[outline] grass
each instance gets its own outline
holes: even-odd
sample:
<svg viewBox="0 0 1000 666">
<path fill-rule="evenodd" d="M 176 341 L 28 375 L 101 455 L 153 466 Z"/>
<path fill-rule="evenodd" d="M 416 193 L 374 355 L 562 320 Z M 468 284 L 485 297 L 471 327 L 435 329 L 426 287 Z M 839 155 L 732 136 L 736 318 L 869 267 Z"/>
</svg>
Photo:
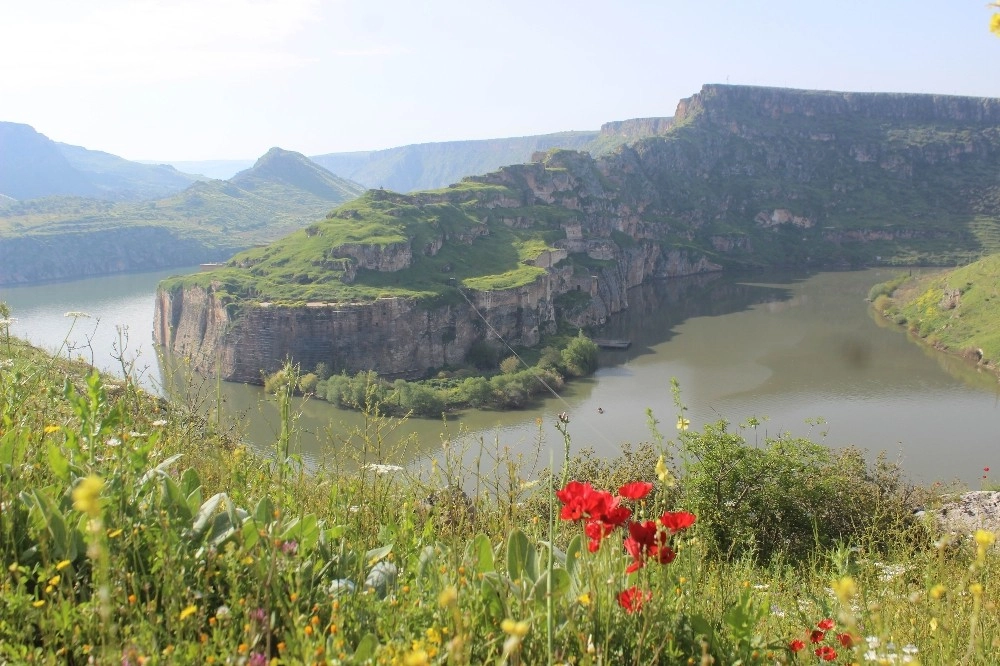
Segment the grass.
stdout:
<svg viewBox="0 0 1000 666">
<path fill-rule="evenodd" d="M 954 540 L 910 519 L 911 490 L 892 470 L 803 441 L 746 442 L 747 427 L 716 424 L 699 433 L 687 431 L 678 395 L 678 430 L 667 438 L 650 414 L 650 441 L 609 461 L 573 449 L 569 419 L 555 423 L 571 457 L 562 471 L 531 463 L 531 456 L 455 436 L 427 466 L 383 446 L 380 433 L 401 425 L 372 409 L 351 450 L 332 442 L 328 466 L 307 471 L 295 454 L 296 419 L 286 395 L 277 397 L 284 422 L 271 457 L 257 458 L 240 443 L 240 434 L 202 417 L 194 405 L 167 403 L 78 365 L 60 361 L 4 334 L 0 339 L 0 572 L 0 661 L 8 663 L 248 664 L 361 663 L 386 664 L 815 663 L 814 649 L 836 650 L 835 663 L 992 664 L 1000 630 L 996 608 L 1000 569 L 990 534 Z M 620 502 L 651 525 L 692 512 L 697 522 L 673 534 L 650 532 L 629 555 L 616 527 L 584 535 L 582 523 L 558 518 L 568 493 L 552 494 L 570 478 L 588 482 L 598 500 L 630 481 L 645 484 Z M 744 546 L 762 537 L 775 547 L 770 557 Z M 603 499 L 586 511 L 611 519 Z M 802 552 L 780 546 L 797 535 Z"/>
<path fill-rule="evenodd" d="M 926 276 L 915 277 L 902 281 L 895 281 L 886 292 L 886 298 L 875 301 L 878 310 L 887 318 L 905 326 L 928 343 L 938 348 L 971 358 L 995 369 L 1000 353 L 1000 254 L 995 254 L 963 267 Z"/>
</svg>

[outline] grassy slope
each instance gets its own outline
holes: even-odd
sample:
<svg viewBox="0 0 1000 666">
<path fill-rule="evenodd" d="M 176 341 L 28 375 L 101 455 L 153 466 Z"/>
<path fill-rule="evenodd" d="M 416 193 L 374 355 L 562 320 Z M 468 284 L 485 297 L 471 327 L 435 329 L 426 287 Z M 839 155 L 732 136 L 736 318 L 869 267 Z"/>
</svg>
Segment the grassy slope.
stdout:
<svg viewBox="0 0 1000 666">
<path fill-rule="evenodd" d="M 371 300 L 385 294 L 426 299 L 454 293 L 453 278 L 458 285 L 483 290 L 512 288 L 533 282 L 545 270 L 523 263 L 545 251 L 560 233 L 550 228 L 512 229 L 499 222 L 478 219 L 461 204 L 443 202 L 422 204 L 416 197 L 372 190 L 355 201 L 345 204 L 325 219 L 264 248 L 258 248 L 236 255 L 225 268 L 164 282 L 164 289 L 174 289 L 181 285 L 218 283 L 225 294 L 238 298 L 282 302 Z M 340 245 L 361 243 L 375 247 L 407 242 L 412 245 L 413 261 L 409 268 L 391 273 L 360 269 L 355 281 L 346 285 L 341 279 L 345 260 L 332 256 Z M 452 191 L 473 199 L 476 192 L 496 195 L 502 188 L 465 182 Z M 443 234 L 453 238 L 431 257 L 422 249 Z M 456 234 L 482 231 L 468 244 L 454 241 Z"/>
<path fill-rule="evenodd" d="M 1000 254 L 995 254 L 964 267 L 929 276 L 909 279 L 896 288 L 888 302 L 875 303 L 886 316 L 901 322 L 932 344 L 963 355 L 977 349 L 982 349 L 984 361 L 996 365 L 1000 359 Z"/>
</svg>

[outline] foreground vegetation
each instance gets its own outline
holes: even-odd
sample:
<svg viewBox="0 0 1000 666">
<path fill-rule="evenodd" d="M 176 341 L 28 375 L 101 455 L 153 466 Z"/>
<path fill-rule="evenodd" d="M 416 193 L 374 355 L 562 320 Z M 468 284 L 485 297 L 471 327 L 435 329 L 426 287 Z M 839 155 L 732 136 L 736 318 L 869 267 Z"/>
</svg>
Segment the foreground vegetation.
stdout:
<svg viewBox="0 0 1000 666">
<path fill-rule="evenodd" d="M 0 663 L 245 664 L 360 663 L 390 664 L 685 663 L 992 663 L 1000 637 L 997 591 L 1000 575 L 991 533 L 951 537 L 913 520 L 912 505 L 936 499 L 908 487 L 897 468 L 854 451 L 835 452 L 804 439 L 760 437 L 754 421 L 737 426 L 722 421 L 691 432 L 675 386 L 676 434 L 667 439 L 650 412 L 650 439 L 607 461 L 572 447 L 572 417 L 564 413 L 539 426 L 539 449 L 551 427 L 569 462 L 548 470 L 533 468 L 530 455 L 455 437 L 426 465 L 398 459 L 383 447 L 379 433 L 396 425 L 373 403 L 364 428 L 350 435 L 362 443 L 350 452 L 332 441 L 328 466 L 307 471 L 295 452 L 295 421 L 286 389 L 278 392 L 285 423 L 271 457 L 255 457 L 220 420 L 206 420 L 188 405 L 163 403 L 133 386 L 43 354 L 0 331 Z"/>
</svg>

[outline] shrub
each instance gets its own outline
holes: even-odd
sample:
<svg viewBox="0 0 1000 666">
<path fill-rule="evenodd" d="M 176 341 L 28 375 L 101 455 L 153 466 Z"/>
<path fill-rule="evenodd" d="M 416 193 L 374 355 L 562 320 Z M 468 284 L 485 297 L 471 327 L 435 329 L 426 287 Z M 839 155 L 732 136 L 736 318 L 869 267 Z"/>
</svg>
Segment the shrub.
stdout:
<svg viewBox="0 0 1000 666">
<path fill-rule="evenodd" d="M 582 376 L 590 374 L 597 369 L 598 361 L 598 348 L 595 343 L 580 332 L 577 337 L 569 342 L 561 353 L 567 373 L 573 376 Z"/>
<path fill-rule="evenodd" d="M 802 438 L 766 438 L 761 446 L 750 446 L 741 434 L 730 431 L 726 420 L 706 425 L 702 433 L 682 433 L 680 440 L 686 464 L 683 488 L 684 507 L 698 514 L 702 533 L 719 553 L 733 557 L 750 556 L 767 561 L 780 554 L 794 560 L 805 558 L 818 547 L 831 547 L 840 542 L 874 538 L 876 546 L 891 546 L 877 543 L 880 535 L 899 534 L 911 518 L 908 495 L 899 470 L 882 459 L 871 469 L 860 452 L 853 449 L 837 452 Z"/>
<path fill-rule="evenodd" d="M 517 356 L 511 355 L 504 359 L 500 364 L 501 373 L 507 375 L 516 373 L 521 368 L 521 361 Z"/>
</svg>

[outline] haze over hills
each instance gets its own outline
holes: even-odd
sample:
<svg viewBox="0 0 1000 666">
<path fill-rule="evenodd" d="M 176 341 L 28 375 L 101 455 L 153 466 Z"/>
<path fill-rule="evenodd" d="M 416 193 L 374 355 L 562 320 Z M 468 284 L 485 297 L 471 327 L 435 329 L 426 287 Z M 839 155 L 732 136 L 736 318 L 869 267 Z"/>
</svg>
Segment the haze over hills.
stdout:
<svg viewBox="0 0 1000 666">
<path fill-rule="evenodd" d="M 52 197 L 22 201 L 0 202 L 0 284 L 14 284 L 127 271 L 148 270 L 224 260 L 239 250 L 279 238 L 321 217 L 334 206 L 358 196 L 365 188 L 337 177 L 299 154 L 274 148 L 259 159 L 254 167 L 227 181 L 200 181 L 168 197 L 144 202 L 113 202 L 77 197 Z"/>
<path fill-rule="evenodd" d="M 440 188 L 459 181 L 466 176 L 487 173 L 506 165 L 530 162 L 533 153 L 558 148 L 586 151 L 596 155 L 605 154 L 627 141 L 664 133 L 669 127 L 671 118 L 642 118 L 605 123 L 599 131 L 572 131 L 532 136 L 416 144 L 379 150 L 313 155 L 310 159 L 338 175 L 371 188 L 382 188 L 402 192 Z M 178 169 L 213 177 L 229 177 L 250 165 L 250 161 L 237 160 L 171 162 Z"/>
<path fill-rule="evenodd" d="M 0 121 L 0 194 L 19 200 L 58 195 L 82 196 L 112 201 L 135 201 L 162 197 L 180 191 L 199 178 L 182 172 L 168 164 L 150 165 L 132 162 L 110 154 L 63 143 L 54 142 L 28 125 Z"/>
</svg>

